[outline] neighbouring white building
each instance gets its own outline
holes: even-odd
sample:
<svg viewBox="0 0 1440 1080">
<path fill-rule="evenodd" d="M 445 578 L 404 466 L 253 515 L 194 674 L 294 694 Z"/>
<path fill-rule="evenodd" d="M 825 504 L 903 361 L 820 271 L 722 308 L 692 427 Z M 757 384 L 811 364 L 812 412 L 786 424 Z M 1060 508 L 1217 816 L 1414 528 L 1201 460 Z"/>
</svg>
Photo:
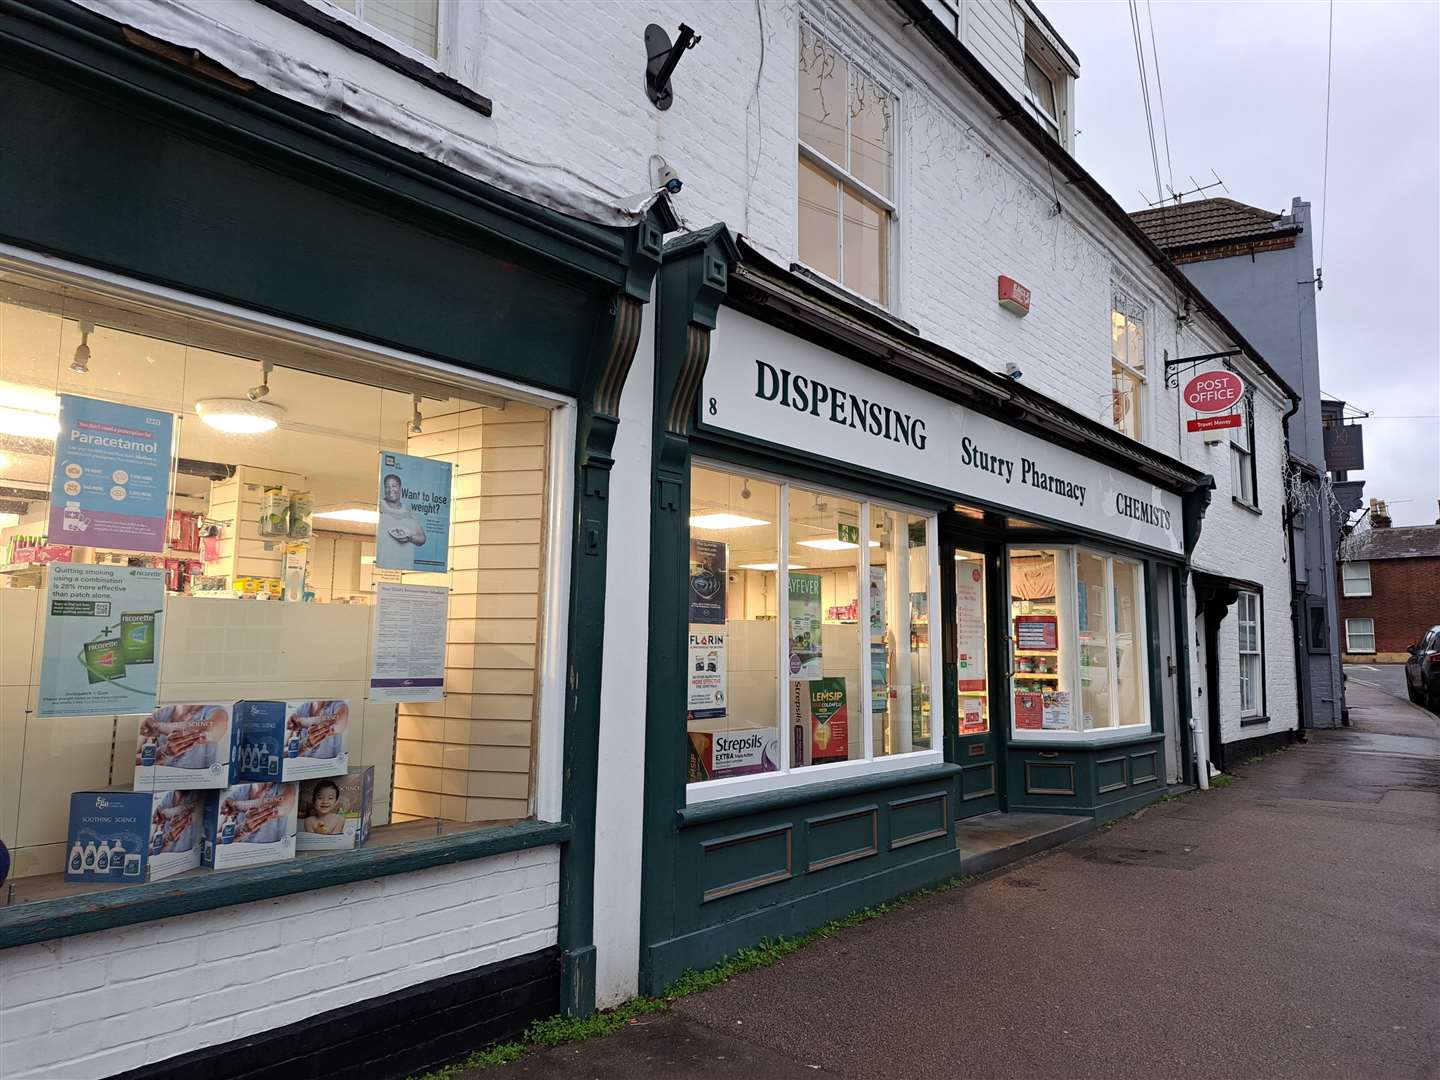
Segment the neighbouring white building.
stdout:
<svg viewBox="0 0 1440 1080">
<path fill-rule="evenodd" d="M 1073 158 L 1078 60 L 1029 0 L 604 4 L 433 0 L 35 0 L 0 4 L 0 89 L 12 117 L 0 139 L 0 482 L 10 491 L 3 692 L 0 835 L 14 856 L 12 903 L 0 910 L 0 1056 L 14 1078 L 193 1075 L 403 1076 L 519 1030 L 533 1017 L 612 1004 L 749 945 L 962 872 L 959 839 L 971 818 L 1026 809 L 1106 820 L 1208 776 L 1221 744 L 1281 738 L 1298 726 L 1282 472 L 1291 389 Z M 350 765 L 369 770 L 371 839 L 349 850 L 277 851 L 250 866 L 123 884 L 149 865 L 88 808 L 154 760 L 152 706 L 267 700 L 349 702 Z M 68 463 L 56 443 L 80 408 L 100 408 L 110 425 L 174 423 L 163 542 L 60 543 Z M 56 646 L 53 562 L 156 571 L 157 643 L 125 708 L 97 655 L 68 712 L 53 705 L 59 660 L 108 648 L 110 627 Z M 217 795 L 195 859 L 291 813 L 295 837 L 335 829 L 320 793 L 263 778 Z M 1244 381 L 1224 427 L 1189 432 L 1188 380 L 1224 370 Z M 387 479 L 411 468 L 437 485 L 395 532 L 384 527 Z M 113 886 L 87 848 L 124 852 Z M 157 826 L 157 855 L 183 830 Z"/>
</svg>

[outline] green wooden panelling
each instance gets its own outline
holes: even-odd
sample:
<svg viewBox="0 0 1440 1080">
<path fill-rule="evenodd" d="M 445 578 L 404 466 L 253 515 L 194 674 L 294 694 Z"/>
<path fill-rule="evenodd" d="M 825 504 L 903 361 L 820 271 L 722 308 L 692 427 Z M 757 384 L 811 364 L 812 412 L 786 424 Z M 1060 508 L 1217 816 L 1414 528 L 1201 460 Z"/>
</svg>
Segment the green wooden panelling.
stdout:
<svg viewBox="0 0 1440 1080">
<path fill-rule="evenodd" d="M 888 825 L 889 847 L 891 851 L 932 840 L 943 840 L 949 836 L 950 824 L 950 793 L 944 789 L 889 802 Z"/>
<path fill-rule="evenodd" d="M 997 770 L 994 762 L 984 762 L 976 765 L 962 765 L 960 796 L 962 802 L 969 802 L 995 795 L 997 791 Z"/>
<path fill-rule="evenodd" d="M 1146 752 L 1129 755 L 1130 767 L 1130 785 L 1138 785 L 1161 780 L 1158 751 L 1152 750 Z"/>
<path fill-rule="evenodd" d="M 1027 758 L 1024 762 L 1024 790 L 1027 796 L 1059 796 L 1072 797 L 1078 795 L 1076 763 L 1072 761 L 1046 761 Z"/>
<path fill-rule="evenodd" d="M 1123 752 L 1120 756 L 1096 758 L 1095 765 L 1096 793 L 1100 795 L 1125 788 L 1129 783 L 1128 778 L 1127 757 Z"/>
<path fill-rule="evenodd" d="M 795 871 L 794 854 L 795 842 L 793 825 L 788 824 L 715 838 L 701 843 L 701 874 L 699 881 L 702 902 L 706 903 L 793 878 Z"/>
<path fill-rule="evenodd" d="M 879 807 L 872 804 L 855 809 L 833 814 L 810 817 L 805 820 L 805 839 L 807 854 L 806 873 L 812 873 L 879 854 Z"/>
</svg>

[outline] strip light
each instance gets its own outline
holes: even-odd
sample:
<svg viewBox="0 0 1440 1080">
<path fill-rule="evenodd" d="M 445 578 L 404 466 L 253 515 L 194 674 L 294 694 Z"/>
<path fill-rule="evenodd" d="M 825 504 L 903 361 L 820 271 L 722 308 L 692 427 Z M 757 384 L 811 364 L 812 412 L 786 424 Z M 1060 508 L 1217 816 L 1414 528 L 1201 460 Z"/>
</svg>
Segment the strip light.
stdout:
<svg viewBox="0 0 1440 1080">
<path fill-rule="evenodd" d="M 768 521 L 738 514 L 723 512 L 712 513 L 690 516 L 689 523 L 691 527 L 712 530 L 720 530 L 769 525 Z"/>
</svg>

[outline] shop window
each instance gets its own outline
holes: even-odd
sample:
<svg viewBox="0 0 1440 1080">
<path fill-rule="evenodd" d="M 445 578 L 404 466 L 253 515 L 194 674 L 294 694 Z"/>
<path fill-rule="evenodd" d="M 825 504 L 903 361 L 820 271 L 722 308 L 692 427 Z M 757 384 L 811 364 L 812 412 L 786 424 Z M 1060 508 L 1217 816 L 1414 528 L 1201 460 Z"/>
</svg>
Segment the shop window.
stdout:
<svg viewBox="0 0 1440 1080">
<path fill-rule="evenodd" d="M 356 848 L 369 824 L 371 845 L 534 815 L 532 757 L 541 691 L 550 409 L 423 365 L 240 325 L 87 295 L 78 283 L 62 293 L 15 273 L 0 281 L 0 481 L 8 494 L 0 524 L 0 625 L 4 662 L 0 834 L 13 853 L 17 902 L 184 872 L 196 876 L 283 858 L 303 867 L 311 849 Z"/>
<path fill-rule="evenodd" d="M 804 265 L 880 305 L 889 304 L 892 220 L 895 212 L 894 179 L 894 96 L 860 65 L 853 62 L 803 20 L 798 66 L 799 96 L 798 256 Z"/>
<path fill-rule="evenodd" d="M 931 644 L 930 615 L 938 581 L 933 533 L 935 518 L 810 487 L 699 464 L 692 469 L 687 677 L 688 780 L 693 784 L 775 774 L 799 778 L 940 749 L 940 723 L 934 695 L 938 657 Z"/>
<path fill-rule="evenodd" d="M 1264 708 L 1262 658 L 1262 623 L 1260 611 L 1260 593 L 1242 590 L 1238 595 L 1236 607 L 1237 618 L 1240 698 L 1242 715 L 1250 716 L 1262 714 Z"/>
<path fill-rule="evenodd" d="M 375 33 L 433 60 L 440 55 L 440 0 L 310 0 L 320 8 L 338 10 L 345 22 L 352 22 L 369 32 Z"/>
<path fill-rule="evenodd" d="M 1012 726 L 1017 739 L 1108 732 L 1149 726 L 1147 641 L 1145 619 L 1143 567 L 1134 561 L 1084 549 L 1067 548 L 1037 549 L 1013 548 L 1010 553 Z"/>
<path fill-rule="evenodd" d="M 958 732 L 962 737 L 987 733 L 990 729 L 986 599 L 986 574 L 984 556 L 977 552 L 957 550 L 955 556 L 957 690 L 959 703 Z"/>
<path fill-rule="evenodd" d="M 1345 619 L 1346 652 L 1354 654 L 1374 654 L 1376 650 L 1374 623 L 1373 619 L 1367 618 Z"/>
<path fill-rule="evenodd" d="M 1112 302 L 1111 330 L 1112 346 L 1112 379 L 1111 420 L 1115 429 L 1134 439 L 1142 438 L 1144 403 L 1144 393 L 1146 385 L 1146 350 L 1143 314 L 1138 305 L 1117 291 Z"/>
<path fill-rule="evenodd" d="M 1372 595 L 1371 569 L 1369 561 L 1342 562 L 1342 581 L 1343 595 L 1347 597 L 1368 597 Z"/>
<path fill-rule="evenodd" d="M 1238 427 L 1231 429 L 1230 439 L 1232 474 L 1232 496 L 1239 502 L 1252 508 L 1257 505 L 1253 431 L 1253 407 L 1251 398 L 1246 394 L 1237 410 L 1242 420 Z"/>
</svg>

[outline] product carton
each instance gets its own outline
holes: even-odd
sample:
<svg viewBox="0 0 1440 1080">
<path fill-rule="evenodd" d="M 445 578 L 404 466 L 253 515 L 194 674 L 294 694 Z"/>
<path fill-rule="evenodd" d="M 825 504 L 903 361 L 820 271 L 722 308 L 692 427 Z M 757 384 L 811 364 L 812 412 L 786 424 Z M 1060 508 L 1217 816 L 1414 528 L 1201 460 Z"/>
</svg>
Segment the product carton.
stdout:
<svg viewBox="0 0 1440 1080">
<path fill-rule="evenodd" d="M 137 741 L 133 787 L 137 791 L 219 789 L 231 783 L 234 752 L 233 703 L 159 705 L 140 725 Z"/>
<path fill-rule="evenodd" d="M 87 883 L 136 883 L 173 876 L 199 866 L 204 793 L 196 791 L 138 792 L 114 788 L 71 794 L 64 880 Z"/>
<path fill-rule="evenodd" d="M 288 860 L 295 855 L 297 822 L 297 785 L 293 783 L 256 782 L 235 784 L 225 789 L 205 794 L 201 862 L 213 870 Z"/>
<path fill-rule="evenodd" d="M 299 786 L 299 828 L 296 841 L 297 850 L 346 850 L 362 846 L 368 837 L 371 825 L 374 766 L 353 767 L 343 776 L 302 781 Z"/>
<path fill-rule="evenodd" d="M 284 701 L 243 701 L 237 704 L 237 759 L 235 779 L 292 781 L 347 774 L 350 703 L 344 700 L 313 699 Z"/>
</svg>

